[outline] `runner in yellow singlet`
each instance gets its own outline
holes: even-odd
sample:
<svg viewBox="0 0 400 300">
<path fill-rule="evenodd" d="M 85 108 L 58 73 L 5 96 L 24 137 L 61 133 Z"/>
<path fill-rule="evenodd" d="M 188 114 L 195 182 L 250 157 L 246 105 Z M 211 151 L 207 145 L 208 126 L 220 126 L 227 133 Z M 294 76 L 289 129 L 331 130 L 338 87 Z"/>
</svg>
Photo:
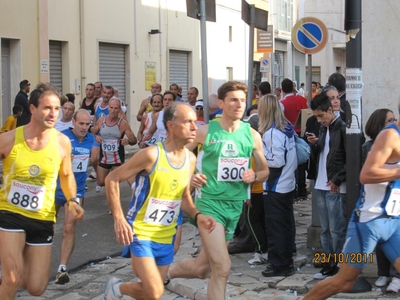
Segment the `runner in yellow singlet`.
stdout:
<svg viewBox="0 0 400 300">
<path fill-rule="evenodd" d="M 46 289 L 50 272 L 51 260 L 51 251 L 54 233 L 54 225 L 56 216 L 54 199 L 57 175 L 59 175 L 63 192 L 68 200 L 68 209 L 76 219 L 82 219 L 84 214 L 83 210 L 76 201 L 76 186 L 71 166 L 71 145 L 68 138 L 53 128 L 59 115 L 60 105 L 60 99 L 56 88 L 50 84 L 39 84 L 30 96 L 29 105 L 32 116 L 29 124 L 0 135 L 0 155 L 3 162 L 3 185 L 0 191 L 0 257 L 2 265 L 2 283 L 0 287 L 0 300 L 14 299 L 18 288 L 25 288 L 32 296 L 40 296 Z"/>
<path fill-rule="evenodd" d="M 106 179 L 106 188 L 107 198 L 114 220 L 114 227 L 118 243 L 130 246 L 132 269 L 141 282 L 125 282 L 112 276 L 106 283 L 104 299 L 122 299 L 122 295 L 127 295 L 136 299 L 159 299 L 164 293 L 164 279 L 174 256 L 174 236 L 176 232 L 176 222 L 180 209 L 197 222 L 200 231 L 205 235 L 210 234 L 215 226 L 215 221 L 210 217 L 201 214 L 195 206 L 191 197 L 189 188 L 190 178 L 194 171 L 196 159 L 193 153 L 187 150 L 184 145 L 194 140 L 196 129 L 196 115 L 192 108 L 184 104 L 175 104 L 168 107 L 164 112 L 163 122 L 168 132 L 168 137 L 165 141 L 141 150 L 135 157 L 108 175 Z M 119 183 L 134 176 L 136 177 L 135 190 L 126 220 L 120 202 Z"/>
</svg>

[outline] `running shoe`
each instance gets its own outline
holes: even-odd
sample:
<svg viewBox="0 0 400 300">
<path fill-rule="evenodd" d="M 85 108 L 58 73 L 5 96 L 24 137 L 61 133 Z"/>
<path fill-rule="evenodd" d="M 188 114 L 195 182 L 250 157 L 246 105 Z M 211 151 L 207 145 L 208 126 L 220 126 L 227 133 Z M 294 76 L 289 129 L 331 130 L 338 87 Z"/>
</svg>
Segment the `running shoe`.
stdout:
<svg viewBox="0 0 400 300">
<path fill-rule="evenodd" d="M 115 284 L 119 284 L 122 283 L 122 280 L 118 278 L 114 277 L 112 277 L 108 279 L 105 285 L 104 292 L 104 300 L 115 300 L 122 299 L 122 296 L 119 296 L 115 294 L 114 289 Z"/>
<path fill-rule="evenodd" d="M 389 281 L 389 277 L 385 276 L 380 276 L 375 282 L 375 286 L 380 287 L 386 286 L 387 285 Z"/>
<path fill-rule="evenodd" d="M 388 286 L 386 290 L 387 293 L 398 293 L 400 289 L 400 279 L 396 277 L 393 277 L 392 280 Z"/>
<path fill-rule="evenodd" d="M 70 281 L 69 276 L 69 275 L 66 269 L 62 268 L 61 267 L 61 271 L 59 271 L 56 275 L 55 285 L 56 284 L 64 285 Z"/>
<path fill-rule="evenodd" d="M 95 189 L 96 193 L 101 193 L 99 192 L 103 191 L 104 187 L 102 186 L 96 185 Z"/>
<path fill-rule="evenodd" d="M 255 252 L 252 259 L 248 260 L 248 263 L 251 265 L 255 265 L 266 264 L 268 260 L 268 253 L 260 254 L 262 253 Z"/>
<path fill-rule="evenodd" d="M 97 179 L 97 175 L 94 169 L 93 169 L 90 174 L 89 177 L 89 178 L 93 179 Z"/>
</svg>

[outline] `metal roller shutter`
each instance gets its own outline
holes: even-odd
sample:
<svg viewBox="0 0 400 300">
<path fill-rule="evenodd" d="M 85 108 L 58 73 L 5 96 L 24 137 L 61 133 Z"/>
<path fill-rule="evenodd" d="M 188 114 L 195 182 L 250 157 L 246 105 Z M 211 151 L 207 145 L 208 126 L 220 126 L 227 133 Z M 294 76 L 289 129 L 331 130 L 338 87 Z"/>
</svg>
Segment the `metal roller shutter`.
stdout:
<svg viewBox="0 0 400 300">
<path fill-rule="evenodd" d="M 109 85 L 115 87 L 119 90 L 119 97 L 122 101 L 126 102 L 126 93 L 125 70 L 125 46 L 120 44 L 100 43 L 99 46 L 99 65 L 100 81 L 105 85 Z"/>
<path fill-rule="evenodd" d="M 187 100 L 187 93 L 189 86 L 189 79 L 188 52 L 171 50 L 169 52 L 169 84 L 175 83 L 182 87 L 182 95 L 184 100 Z"/>
<path fill-rule="evenodd" d="M 11 96 L 11 81 L 10 83 L 11 76 L 10 53 L 10 44 L 9 40 L 5 39 L 1 39 L 1 68 L 2 84 L 1 88 L 2 96 L 2 124 L 12 112 L 12 107 L 14 104 L 14 99 L 15 95 Z"/>
<path fill-rule="evenodd" d="M 50 83 L 57 87 L 60 93 L 62 93 L 62 57 L 61 42 L 57 41 L 50 41 L 49 43 L 50 57 L 49 65 L 50 77 Z"/>
</svg>

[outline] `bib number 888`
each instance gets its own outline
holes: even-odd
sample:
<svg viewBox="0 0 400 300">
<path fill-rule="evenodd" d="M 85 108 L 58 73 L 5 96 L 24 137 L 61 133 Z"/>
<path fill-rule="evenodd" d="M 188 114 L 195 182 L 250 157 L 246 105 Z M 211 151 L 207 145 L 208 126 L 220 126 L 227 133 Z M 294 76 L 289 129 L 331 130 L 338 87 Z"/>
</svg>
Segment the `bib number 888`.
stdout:
<svg viewBox="0 0 400 300">
<path fill-rule="evenodd" d="M 29 195 L 25 194 L 21 195 L 19 192 L 15 192 L 12 197 L 11 199 L 11 203 L 17 206 L 19 206 L 26 209 L 34 210 L 38 209 L 39 205 L 39 197 L 37 196 L 30 197 Z"/>
</svg>

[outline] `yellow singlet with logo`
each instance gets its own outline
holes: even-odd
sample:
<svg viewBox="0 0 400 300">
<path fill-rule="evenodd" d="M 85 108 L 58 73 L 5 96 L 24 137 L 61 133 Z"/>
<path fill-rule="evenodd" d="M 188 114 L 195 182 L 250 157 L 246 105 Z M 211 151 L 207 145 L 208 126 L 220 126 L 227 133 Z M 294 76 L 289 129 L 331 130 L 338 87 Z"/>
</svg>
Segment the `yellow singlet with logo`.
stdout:
<svg viewBox="0 0 400 300">
<path fill-rule="evenodd" d="M 54 199 L 56 184 L 56 179 L 58 175 L 61 162 L 61 158 L 58 154 L 59 150 L 57 133 L 57 129 L 51 129 L 50 134 L 49 142 L 43 149 L 36 151 L 29 148 L 25 141 L 23 129 L 24 125 L 16 129 L 14 145 L 9 155 L 3 161 L 3 185 L 0 191 L 0 209 L 17 213 L 29 218 L 45 221 L 51 221 L 55 222 L 55 204 Z"/>
<path fill-rule="evenodd" d="M 129 211 L 127 216 L 128 222 L 132 224 L 134 233 L 139 240 L 150 240 L 154 242 L 166 244 L 171 244 L 176 233 L 177 219 L 180 212 L 180 207 L 183 194 L 189 183 L 190 177 L 190 152 L 185 148 L 185 159 L 183 163 L 180 167 L 175 167 L 170 164 L 163 143 L 159 142 L 156 146 L 158 150 L 158 158 L 150 174 L 137 176 L 135 193 L 133 196 Z"/>
</svg>

